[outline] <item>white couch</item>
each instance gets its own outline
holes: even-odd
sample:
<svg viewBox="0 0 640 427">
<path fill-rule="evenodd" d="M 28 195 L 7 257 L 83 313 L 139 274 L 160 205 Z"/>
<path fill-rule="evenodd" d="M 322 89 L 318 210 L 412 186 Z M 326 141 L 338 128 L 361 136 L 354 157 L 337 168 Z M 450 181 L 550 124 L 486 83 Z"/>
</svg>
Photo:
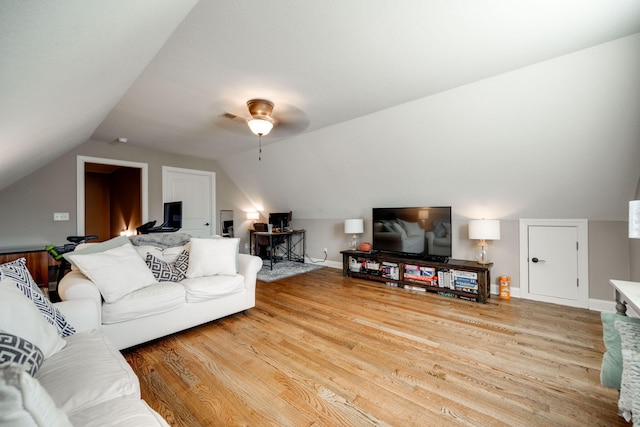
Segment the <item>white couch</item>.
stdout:
<svg viewBox="0 0 640 427">
<path fill-rule="evenodd" d="M 226 255 L 213 251 L 205 263 L 200 255 L 200 270 L 178 282 L 161 281 L 132 291 L 114 301 L 106 301 L 104 283 L 100 286 L 87 276 L 97 276 L 91 271 L 71 271 L 60 282 L 58 292 L 63 301 L 86 299 L 91 300 L 98 317 L 99 328 L 115 345 L 117 349 L 123 349 L 233 314 L 244 311 L 255 306 L 256 275 L 263 265 L 259 257 L 237 253 L 237 247 L 232 259 L 236 264 L 231 271 L 221 271 L 226 274 L 207 274 L 218 269 L 213 265 Z M 184 250 L 190 251 L 189 269 L 193 270 L 196 247 L 192 243 L 170 248 L 153 248 L 148 245 L 135 247 L 141 259 L 145 254 L 152 253 L 166 262 L 175 262 L 176 257 Z M 117 269 L 124 273 L 123 282 L 129 280 L 129 269 L 121 267 L 122 262 L 118 261 L 118 267 L 107 272 L 107 281 L 116 281 Z M 233 239 L 194 239 L 204 245 L 228 245 Z M 77 255 L 84 255 L 80 253 L 70 257 L 71 262 L 78 261 Z M 227 256 L 227 266 L 231 261 Z M 109 253 L 112 249 L 101 254 Z"/>
<path fill-rule="evenodd" d="M 139 380 L 122 355 L 109 339 L 97 329 L 100 325 L 94 302 L 88 298 L 53 304 L 64 316 L 63 320 L 71 325 L 74 330 L 70 336 L 61 336 L 55 326 L 48 322 L 33 302 L 14 286 L 10 279 L 5 278 L 0 285 L 0 360 L 0 426 L 40 427 L 109 426 L 168 427 L 167 422 L 141 399 Z"/>
</svg>

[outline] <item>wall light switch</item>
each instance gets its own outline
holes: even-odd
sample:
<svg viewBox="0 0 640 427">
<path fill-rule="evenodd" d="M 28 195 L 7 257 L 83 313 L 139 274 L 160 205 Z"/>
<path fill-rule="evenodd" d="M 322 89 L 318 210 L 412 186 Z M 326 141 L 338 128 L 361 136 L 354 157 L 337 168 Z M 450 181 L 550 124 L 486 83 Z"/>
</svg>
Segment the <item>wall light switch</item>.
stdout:
<svg viewBox="0 0 640 427">
<path fill-rule="evenodd" d="M 56 212 L 58 213 L 54 213 L 54 221 L 68 221 L 69 219 L 69 213 L 67 212 Z"/>
</svg>

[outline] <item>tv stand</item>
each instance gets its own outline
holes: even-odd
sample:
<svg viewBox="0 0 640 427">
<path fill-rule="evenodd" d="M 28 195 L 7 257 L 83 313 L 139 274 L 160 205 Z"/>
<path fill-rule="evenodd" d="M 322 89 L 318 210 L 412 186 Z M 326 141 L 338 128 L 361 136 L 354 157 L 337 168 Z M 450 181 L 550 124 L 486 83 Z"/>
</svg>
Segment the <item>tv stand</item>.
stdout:
<svg viewBox="0 0 640 427">
<path fill-rule="evenodd" d="M 434 292 L 443 295 L 485 303 L 490 296 L 490 271 L 492 264 L 483 265 L 473 261 L 450 259 L 446 257 L 437 257 L 437 259 L 417 259 L 380 252 L 366 252 L 354 250 L 341 251 L 343 258 L 343 276 L 383 282 L 389 286 L 424 292 Z"/>
</svg>

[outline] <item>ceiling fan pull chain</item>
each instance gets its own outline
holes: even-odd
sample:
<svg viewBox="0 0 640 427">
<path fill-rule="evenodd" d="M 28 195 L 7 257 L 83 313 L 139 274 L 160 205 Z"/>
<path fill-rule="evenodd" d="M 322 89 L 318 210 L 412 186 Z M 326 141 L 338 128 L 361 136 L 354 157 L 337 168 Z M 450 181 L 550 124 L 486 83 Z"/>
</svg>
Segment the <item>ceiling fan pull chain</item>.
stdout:
<svg viewBox="0 0 640 427">
<path fill-rule="evenodd" d="M 262 147 L 262 135 L 259 135 L 259 161 L 261 161 Z"/>
</svg>

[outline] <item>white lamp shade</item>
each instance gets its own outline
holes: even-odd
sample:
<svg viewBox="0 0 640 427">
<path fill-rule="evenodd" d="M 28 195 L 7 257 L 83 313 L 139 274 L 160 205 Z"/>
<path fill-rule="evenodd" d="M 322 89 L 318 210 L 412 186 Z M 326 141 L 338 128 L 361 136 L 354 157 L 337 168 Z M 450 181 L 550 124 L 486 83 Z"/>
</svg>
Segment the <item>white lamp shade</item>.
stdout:
<svg viewBox="0 0 640 427">
<path fill-rule="evenodd" d="M 347 234 L 360 234 L 364 232 L 363 219 L 346 219 L 344 225 L 344 232 Z"/>
<path fill-rule="evenodd" d="M 273 123 L 271 121 L 263 119 L 251 119 L 247 123 L 251 131 L 256 135 L 266 136 L 271 131 L 273 127 Z"/>
<path fill-rule="evenodd" d="M 469 220 L 469 239 L 476 240 L 500 240 L 500 220 L 489 220 L 483 219 L 481 220 Z"/>
<path fill-rule="evenodd" d="M 634 200 L 629 202 L 629 238 L 640 239 L 640 200 Z"/>
<path fill-rule="evenodd" d="M 255 220 L 259 219 L 259 213 L 257 212 L 247 212 L 247 219 L 250 220 Z"/>
<path fill-rule="evenodd" d="M 425 220 L 429 218 L 429 210 L 425 209 L 420 209 L 418 212 L 418 219 L 421 220 Z"/>
</svg>

